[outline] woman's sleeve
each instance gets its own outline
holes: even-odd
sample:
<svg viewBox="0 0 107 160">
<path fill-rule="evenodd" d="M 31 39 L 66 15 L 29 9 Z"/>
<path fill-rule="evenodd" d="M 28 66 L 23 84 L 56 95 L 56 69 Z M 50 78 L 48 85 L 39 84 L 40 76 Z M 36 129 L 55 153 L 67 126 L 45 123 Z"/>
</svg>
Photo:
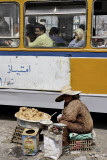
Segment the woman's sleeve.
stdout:
<svg viewBox="0 0 107 160">
<path fill-rule="evenodd" d="M 73 41 L 75 40 L 71 41 L 68 47 L 71 48 L 72 47 L 73 48 L 84 47 L 85 45 L 85 41 L 83 40 L 76 43 L 76 42 Z"/>
<path fill-rule="evenodd" d="M 85 45 L 85 41 L 83 40 L 80 41 L 75 44 L 75 47 L 84 47 Z"/>
<path fill-rule="evenodd" d="M 68 46 L 70 48 L 74 47 L 76 42 L 75 43 L 75 39 L 71 41 Z"/>
</svg>

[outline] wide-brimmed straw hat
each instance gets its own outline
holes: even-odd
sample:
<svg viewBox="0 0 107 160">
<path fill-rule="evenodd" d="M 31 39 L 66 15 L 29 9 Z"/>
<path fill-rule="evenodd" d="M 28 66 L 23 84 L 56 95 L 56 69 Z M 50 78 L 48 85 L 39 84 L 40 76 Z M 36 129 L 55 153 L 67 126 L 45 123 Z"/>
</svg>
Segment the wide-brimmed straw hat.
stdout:
<svg viewBox="0 0 107 160">
<path fill-rule="evenodd" d="M 55 100 L 56 102 L 60 102 L 64 100 L 65 99 L 63 99 L 65 95 L 71 95 L 71 96 L 80 94 L 81 92 L 82 91 L 77 91 L 71 90 L 73 89 L 69 86 L 65 86 L 61 89 L 61 93 L 60 96 L 58 96 Z"/>
</svg>

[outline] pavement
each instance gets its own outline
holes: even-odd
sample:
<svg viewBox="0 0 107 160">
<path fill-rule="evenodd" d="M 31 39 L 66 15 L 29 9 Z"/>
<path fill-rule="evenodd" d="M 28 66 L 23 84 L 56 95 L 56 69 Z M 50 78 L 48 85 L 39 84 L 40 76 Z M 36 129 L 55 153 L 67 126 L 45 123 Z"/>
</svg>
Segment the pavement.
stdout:
<svg viewBox="0 0 107 160">
<path fill-rule="evenodd" d="M 14 118 L 8 117 L 8 118 L 1 116 L 0 121 L 0 160 L 52 160 L 48 158 L 44 158 L 44 155 L 42 151 L 39 151 L 36 155 L 32 156 L 24 156 L 22 152 L 22 145 L 15 143 L 11 143 L 11 140 L 14 132 L 17 125 L 17 120 Z M 107 160 L 107 123 L 103 123 L 106 121 L 102 121 L 101 123 L 102 116 L 104 120 L 105 119 L 107 115 L 103 115 L 99 117 L 95 117 L 94 115 L 95 125 L 94 130 L 96 134 L 96 139 L 94 144 L 91 150 L 87 151 L 70 151 L 70 153 L 68 155 L 62 154 L 59 160 Z"/>
</svg>

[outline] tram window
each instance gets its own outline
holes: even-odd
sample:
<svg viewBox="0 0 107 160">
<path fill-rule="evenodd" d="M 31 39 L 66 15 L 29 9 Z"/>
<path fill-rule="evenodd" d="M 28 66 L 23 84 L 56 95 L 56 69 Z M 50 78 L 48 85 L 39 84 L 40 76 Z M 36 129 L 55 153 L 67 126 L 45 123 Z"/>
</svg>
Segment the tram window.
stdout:
<svg viewBox="0 0 107 160">
<path fill-rule="evenodd" d="M 107 48 L 107 6 L 106 8 L 107 4 L 107 1 L 105 0 L 97 0 L 93 2 L 92 20 L 92 28 L 91 41 L 92 47 L 99 48 Z"/>
<path fill-rule="evenodd" d="M 51 1 L 31 2 L 26 2 L 25 5 L 25 20 L 24 39 L 24 43 L 25 47 L 40 48 L 45 47 L 54 48 L 52 47 L 59 48 L 63 48 L 61 47 L 68 48 L 81 48 L 85 47 L 86 27 L 86 2 L 85 0 L 79 1 L 81 0 L 76 0 L 74 1 L 70 0 L 62 1 L 64 0 L 57 1 L 57 2 L 55 0 Z M 73 42 L 73 46 L 69 46 L 70 42 L 75 40 L 75 30 L 79 28 L 80 27 L 81 27 L 82 33 L 78 33 L 79 37 L 76 41 L 76 42 L 76 46 Z M 81 40 L 84 40 L 84 45 L 77 45 L 78 44 L 81 42 L 77 43 L 77 42 Z M 40 27 L 43 28 L 43 25 L 45 29 L 40 29 Z M 45 32 L 46 29 L 46 34 Z"/>
<path fill-rule="evenodd" d="M 9 2 L 4 3 L 6 2 L 1 2 L 0 5 L 0 47 L 18 47 L 20 42 L 19 37 L 19 5 L 16 3 L 11 2 L 7 3 Z"/>
</svg>

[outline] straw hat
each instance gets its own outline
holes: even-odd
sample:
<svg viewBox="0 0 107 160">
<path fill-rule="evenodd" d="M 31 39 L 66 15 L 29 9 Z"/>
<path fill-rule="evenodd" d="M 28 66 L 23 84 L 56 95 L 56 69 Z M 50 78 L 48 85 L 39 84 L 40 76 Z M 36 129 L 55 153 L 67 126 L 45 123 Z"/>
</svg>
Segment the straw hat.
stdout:
<svg viewBox="0 0 107 160">
<path fill-rule="evenodd" d="M 73 89 L 69 86 L 65 86 L 61 89 L 61 93 L 60 96 L 58 96 L 55 100 L 56 102 L 60 102 L 64 100 L 65 99 L 63 99 L 65 95 L 72 95 L 70 96 L 76 95 L 81 93 L 81 91 L 77 91 L 71 90 Z"/>
</svg>

